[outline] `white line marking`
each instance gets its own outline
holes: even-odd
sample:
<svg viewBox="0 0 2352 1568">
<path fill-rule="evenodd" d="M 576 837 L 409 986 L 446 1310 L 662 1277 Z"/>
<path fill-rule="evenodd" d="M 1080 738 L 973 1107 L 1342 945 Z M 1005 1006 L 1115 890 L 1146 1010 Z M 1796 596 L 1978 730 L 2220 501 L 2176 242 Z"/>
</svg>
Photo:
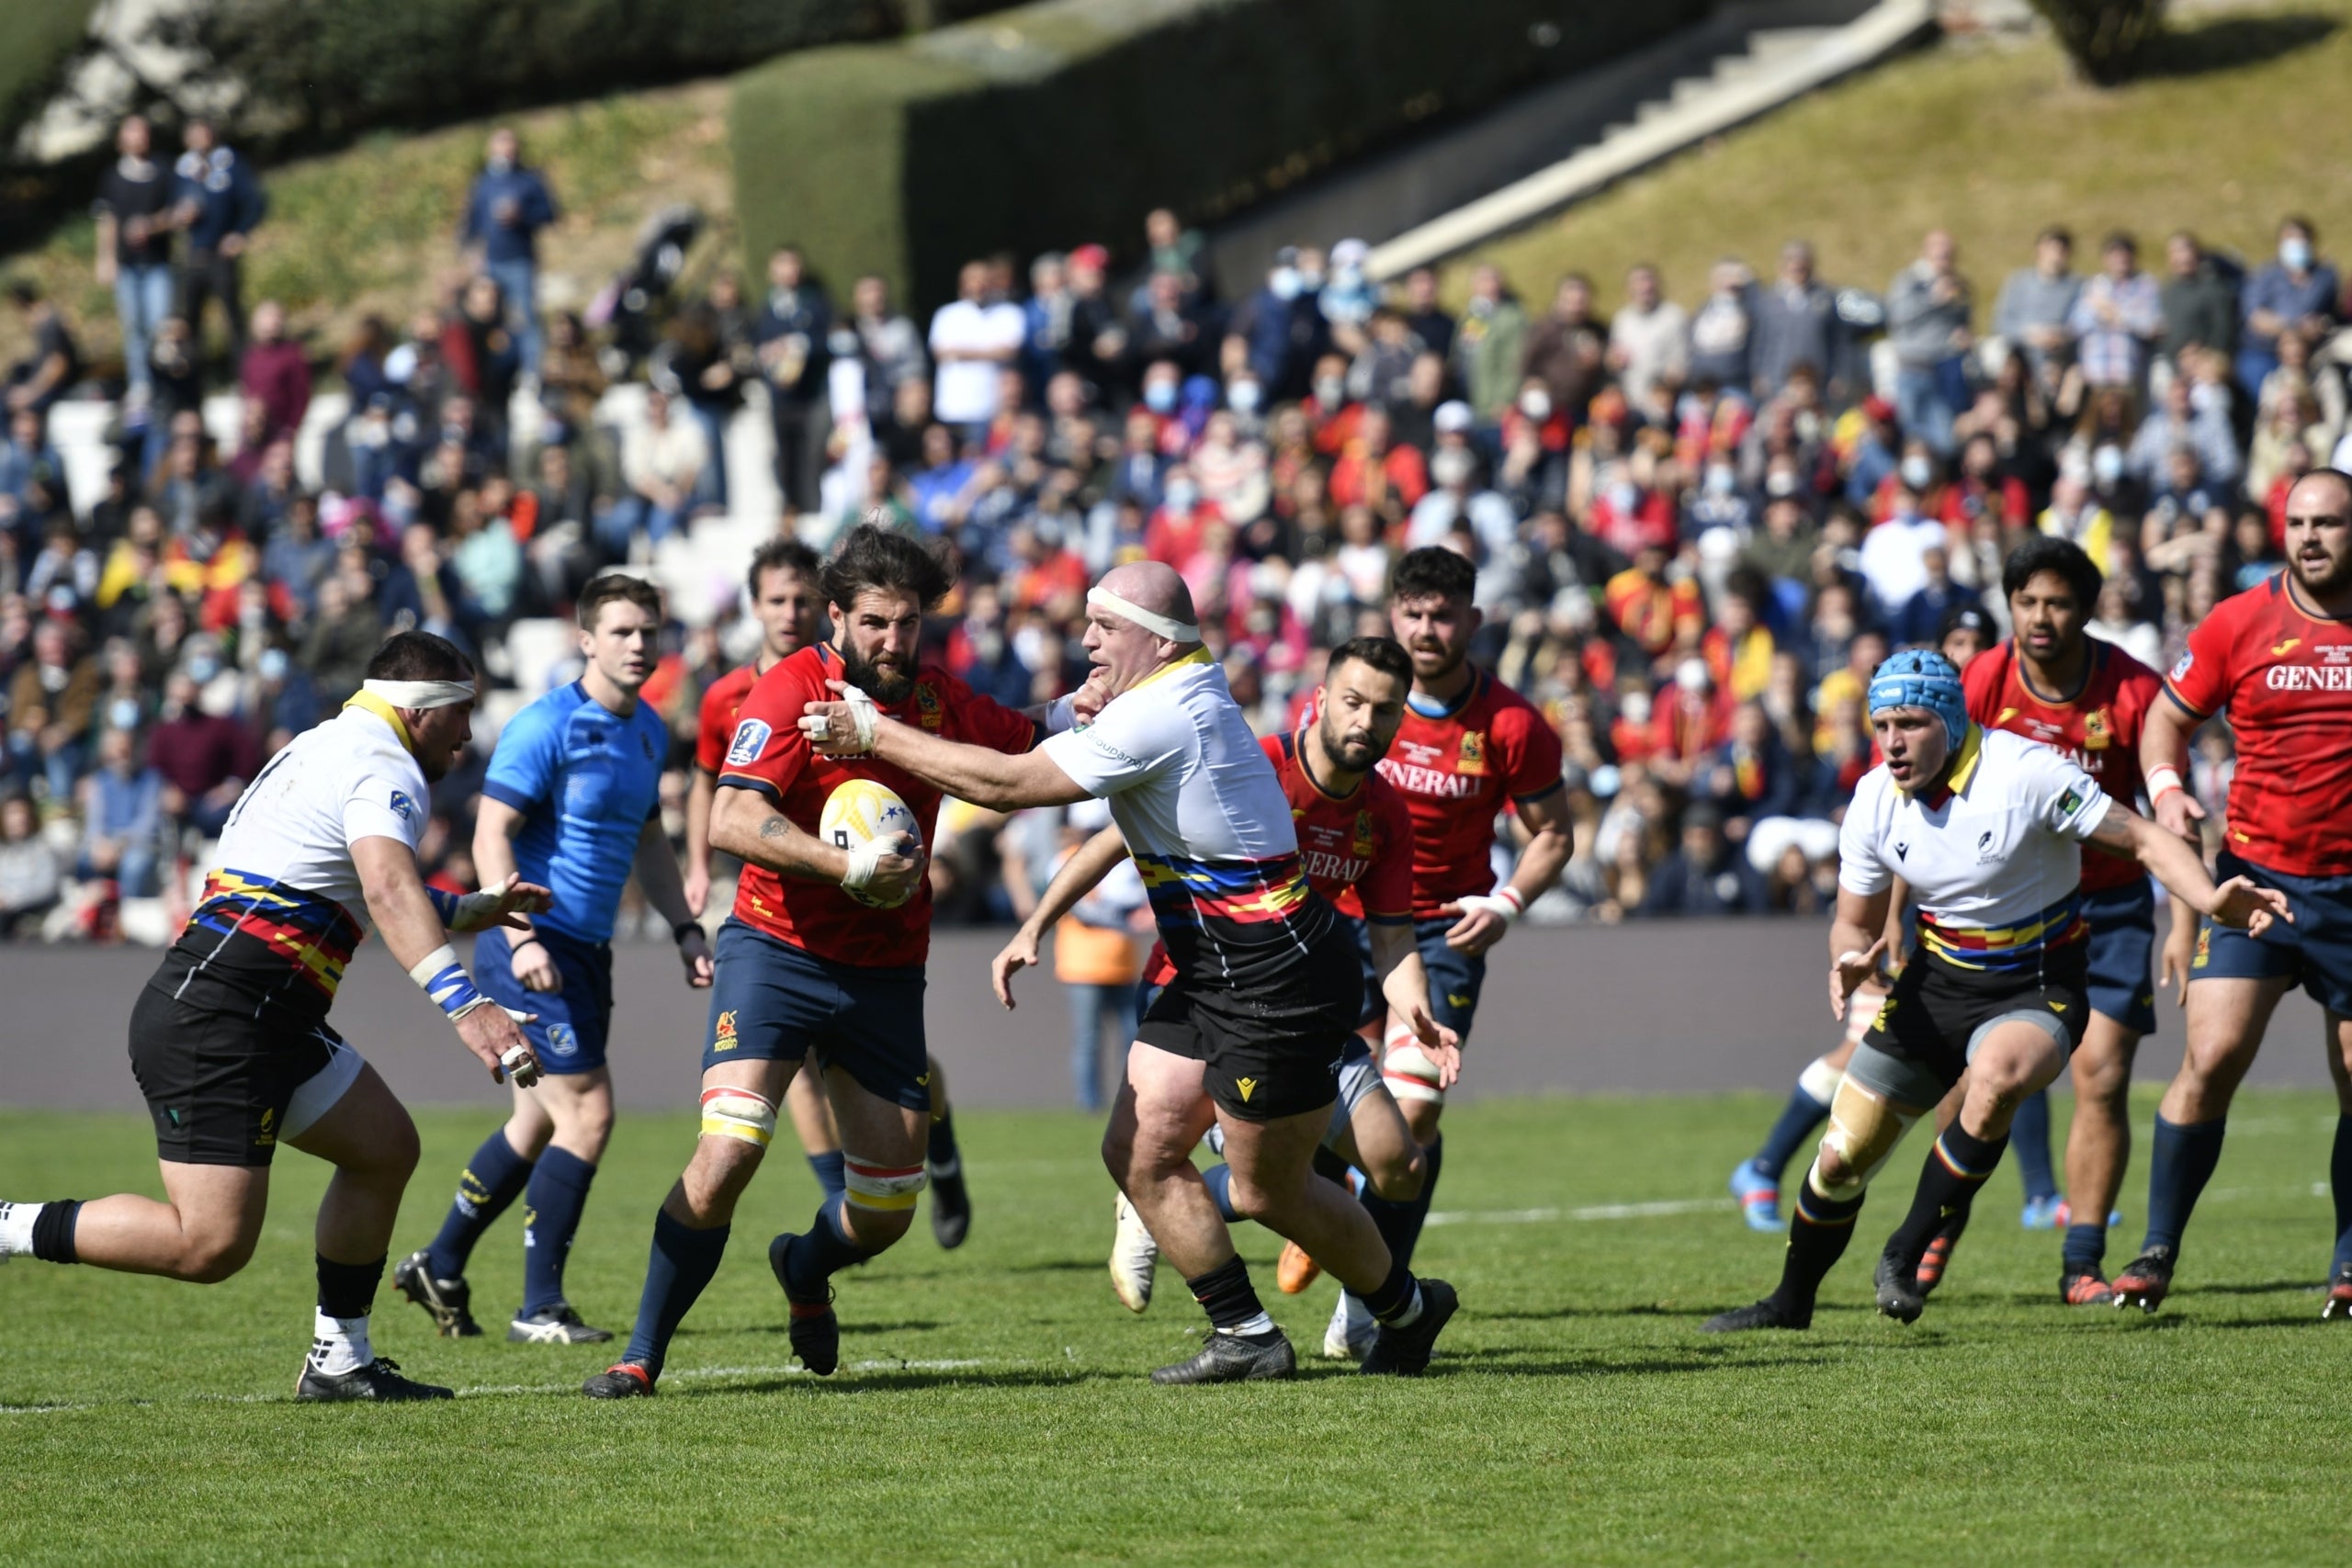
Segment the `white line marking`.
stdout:
<svg viewBox="0 0 2352 1568">
<path fill-rule="evenodd" d="M 1598 1205 L 1568 1209 L 1550 1208 L 1434 1212 L 1427 1216 L 1426 1224 L 1581 1223 L 1613 1221 L 1737 1210 L 1736 1200 L 1722 1199 L 1659 1201 Z"/>
</svg>

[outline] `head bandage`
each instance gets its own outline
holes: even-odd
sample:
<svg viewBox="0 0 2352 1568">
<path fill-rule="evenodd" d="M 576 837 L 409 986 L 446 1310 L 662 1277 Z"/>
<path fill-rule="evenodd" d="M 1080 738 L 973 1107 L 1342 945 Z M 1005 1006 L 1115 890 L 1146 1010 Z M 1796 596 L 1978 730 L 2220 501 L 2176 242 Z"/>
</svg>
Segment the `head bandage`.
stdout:
<svg viewBox="0 0 2352 1568">
<path fill-rule="evenodd" d="M 1890 657 L 1878 667 L 1867 687 L 1867 709 L 1871 717 L 1889 708 L 1914 707 L 1929 710 L 1943 721 L 1950 747 L 1957 750 L 1967 733 L 1969 720 L 1963 686 L 1959 671 L 1938 652 L 1907 649 Z"/>
<path fill-rule="evenodd" d="M 1088 590 L 1087 602 L 1090 606 L 1104 609 L 1170 640 L 1182 643 L 1198 643 L 1201 639 L 1198 625 L 1178 621 L 1167 615 L 1148 610 L 1098 585 Z"/>
<path fill-rule="evenodd" d="M 441 680 L 432 681 L 400 681 L 369 679 L 363 682 L 361 689 L 398 708 L 423 710 L 454 705 L 475 700 L 478 694 L 474 682 Z"/>
</svg>

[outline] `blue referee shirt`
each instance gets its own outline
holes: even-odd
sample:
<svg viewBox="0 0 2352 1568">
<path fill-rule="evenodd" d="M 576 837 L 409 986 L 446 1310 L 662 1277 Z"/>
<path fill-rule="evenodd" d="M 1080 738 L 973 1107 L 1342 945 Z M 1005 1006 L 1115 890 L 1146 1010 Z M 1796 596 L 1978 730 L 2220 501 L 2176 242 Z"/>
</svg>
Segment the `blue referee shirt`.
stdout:
<svg viewBox="0 0 2352 1568">
<path fill-rule="evenodd" d="M 534 922 L 580 941 L 597 944 L 611 940 L 618 899 L 631 870 L 643 825 L 658 811 L 659 781 L 669 741 L 666 724 L 643 702 L 629 717 L 617 716 L 595 702 L 577 682 L 537 699 L 516 715 L 502 730 L 487 772 L 482 793 L 523 814 L 526 824 L 514 843 L 522 879 L 550 887 L 553 906 Z"/>
</svg>

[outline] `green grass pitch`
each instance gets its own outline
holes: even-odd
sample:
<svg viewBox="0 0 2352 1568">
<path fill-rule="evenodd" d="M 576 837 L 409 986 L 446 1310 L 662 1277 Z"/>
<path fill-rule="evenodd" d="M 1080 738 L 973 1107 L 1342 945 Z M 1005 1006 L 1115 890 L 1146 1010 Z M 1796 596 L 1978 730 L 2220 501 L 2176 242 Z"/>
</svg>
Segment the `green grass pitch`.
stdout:
<svg viewBox="0 0 2352 1568">
<path fill-rule="evenodd" d="M 684 1326 L 659 1399 L 593 1405 L 576 1385 L 608 1359 L 596 1348 L 439 1341 L 387 1285 L 377 1314 L 379 1349 L 464 1396 L 427 1408 L 298 1407 L 288 1401 L 309 1333 L 311 1218 L 323 1168 L 288 1153 L 260 1253 L 242 1277 L 210 1290 L 16 1259 L 0 1278 L 0 1562 L 25 1563 L 1338 1562 L 2335 1562 L 2351 1547 L 2352 1331 L 2316 1321 L 2332 1220 L 2324 1182 L 2335 1106 L 2324 1093 L 2247 1093 L 2188 1244 L 2181 1293 L 2158 1317 L 2056 1306 L 2057 1238 L 2018 1230 L 2015 1175 L 1996 1175 L 1945 1288 L 1909 1330 L 1869 1311 L 1868 1256 L 1895 1222 L 1926 1145 L 1916 1137 L 1881 1184 L 1812 1333 L 1715 1340 L 1695 1332 L 1705 1314 L 1759 1295 L 1776 1275 L 1780 1243 L 1744 1230 L 1719 1183 L 1775 1109 L 1764 1096 L 1465 1104 L 1449 1114 L 1446 1179 L 1419 1262 L 1459 1286 L 1464 1303 L 1426 1381 L 1373 1382 L 1313 1359 L 1334 1287 L 1275 1296 L 1269 1235 L 1240 1232 L 1270 1305 L 1309 1360 L 1295 1384 L 1162 1391 L 1143 1374 L 1193 1345 L 1203 1319 L 1167 1269 L 1148 1316 L 1122 1312 L 1102 1276 L 1111 1201 L 1091 1121 L 1070 1114 L 971 1114 L 961 1121 L 978 1217 L 967 1246 L 942 1255 L 922 1224 L 898 1251 L 842 1280 L 843 1371 L 819 1381 L 791 1364 L 763 1245 L 808 1216 L 815 1187 L 787 1146 L 752 1190 L 721 1274 Z M 684 1116 L 623 1117 L 571 1264 L 571 1293 L 592 1320 L 627 1330 L 654 1209 L 688 1145 Z M 0 1190 L 16 1199 L 156 1190 L 151 1141 L 136 1117 L 0 1111 Z M 425 1154 L 395 1246 L 421 1246 L 492 1110 L 424 1113 Z M 498 1324 L 519 1296 L 519 1216 L 509 1213 L 478 1253 L 471 1277 L 484 1322 Z M 2135 1168 L 2109 1267 L 2133 1250 L 2144 1188 Z"/>
</svg>

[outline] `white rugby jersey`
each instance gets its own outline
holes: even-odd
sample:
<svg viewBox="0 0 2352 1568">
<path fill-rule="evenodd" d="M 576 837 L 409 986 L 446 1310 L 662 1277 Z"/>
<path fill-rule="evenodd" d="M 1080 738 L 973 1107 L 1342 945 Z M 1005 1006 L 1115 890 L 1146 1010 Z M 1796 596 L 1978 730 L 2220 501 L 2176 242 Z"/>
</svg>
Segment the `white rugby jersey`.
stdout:
<svg viewBox="0 0 2352 1568">
<path fill-rule="evenodd" d="M 1181 975 L 1215 986 L 1237 986 L 1265 978 L 1309 944 L 1336 917 L 1307 887 L 1289 807 L 1276 773 L 1232 696 L 1222 670 L 1200 649 L 1109 702 L 1091 726 L 1052 734 L 1042 750 L 1078 784 L 1108 803 L 1142 876 L 1160 931 Z M 1057 703 L 1051 720 L 1068 723 L 1068 705 Z"/>
<path fill-rule="evenodd" d="M 1918 908 L 1921 943 L 1930 954 L 1973 971 L 2031 966 L 2044 950 L 2084 940 L 2088 931 L 2080 910 L 2080 843 L 2100 825 L 2112 803 L 2090 776 L 2061 752 L 2008 732 L 1970 726 L 1945 790 L 1916 796 L 1894 784 L 1883 762 L 1860 780 L 1840 831 L 1840 886 L 1865 897 L 1885 891 L 1898 874 L 1910 887 Z"/>
</svg>

